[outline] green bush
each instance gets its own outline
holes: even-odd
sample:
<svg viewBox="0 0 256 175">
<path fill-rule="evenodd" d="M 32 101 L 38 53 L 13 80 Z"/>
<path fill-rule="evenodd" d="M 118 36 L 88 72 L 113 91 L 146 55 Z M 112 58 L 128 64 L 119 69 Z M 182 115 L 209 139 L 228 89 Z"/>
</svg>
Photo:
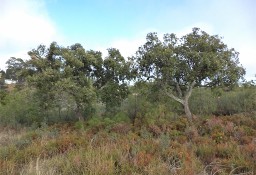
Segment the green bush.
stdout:
<svg viewBox="0 0 256 175">
<path fill-rule="evenodd" d="M 220 89 L 215 89 L 212 91 L 211 89 L 203 88 L 198 88 L 194 89 L 190 99 L 189 98 L 189 103 L 191 110 L 193 114 L 204 115 L 209 115 L 213 114 L 222 115 L 230 115 L 239 113 L 244 112 L 251 112 L 255 110 L 256 108 L 256 88 L 254 87 L 240 87 L 236 89 L 234 89 L 231 91 L 224 91 Z"/>
<path fill-rule="evenodd" d="M 33 96 L 33 92 L 29 89 L 24 89 L 20 91 L 13 91 L 7 95 L 5 100 L 6 102 L 4 105 L 0 103 L 0 121 L 1 125 L 18 126 L 16 125 L 22 124 L 30 126 L 34 123 L 41 123 L 43 120 L 42 112 L 40 110 L 39 105 L 37 101 Z"/>
<path fill-rule="evenodd" d="M 216 152 L 215 148 L 216 147 L 212 146 L 201 145 L 197 147 L 196 152 L 197 158 L 198 156 L 205 165 L 210 164 L 214 160 Z"/>
<path fill-rule="evenodd" d="M 217 109 L 215 113 L 221 115 L 230 115 L 243 112 L 250 112 L 256 109 L 256 89 L 253 87 L 249 87 L 251 88 L 239 88 L 233 91 L 223 93 L 219 98 L 218 96 L 217 105 Z"/>
<path fill-rule="evenodd" d="M 216 99 L 213 94 L 211 90 L 212 89 L 201 88 L 198 88 L 194 89 L 189 102 L 190 104 L 191 112 L 194 114 L 205 115 L 209 115 L 213 113 L 216 110 L 217 106 Z"/>
</svg>

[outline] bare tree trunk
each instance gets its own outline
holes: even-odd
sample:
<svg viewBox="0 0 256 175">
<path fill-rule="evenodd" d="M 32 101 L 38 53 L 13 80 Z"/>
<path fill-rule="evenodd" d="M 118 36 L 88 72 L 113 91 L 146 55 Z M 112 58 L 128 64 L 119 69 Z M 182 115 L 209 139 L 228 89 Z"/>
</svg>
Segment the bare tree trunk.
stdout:
<svg viewBox="0 0 256 175">
<path fill-rule="evenodd" d="M 192 122 L 192 114 L 190 110 L 188 101 L 192 93 L 193 87 L 194 87 L 196 83 L 197 82 L 193 81 L 187 90 L 187 91 L 185 95 L 183 106 L 184 106 L 185 113 L 187 117 L 190 122 L 191 124 Z"/>
<path fill-rule="evenodd" d="M 189 99 L 185 100 L 183 104 L 186 116 L 191 123 L 192 121 L 192 114 L 189 107 L 188 100 Z"/>
<path fill-rule="evenodd" d="M 183 105 L 186 116 L 188 119 L 191 125 L 192 121 L 192 114 L 190 110 L 188 101 L 192 93 L 192 90 L 196 83 L 194 80 L 190 85 L 185 93 L 185 94 L 182 98 L 182 94 L 180 89 L 178 85 L 176 86 L 177 90 L 179 93 L 179 97 L 176 96 L 171 93 L 168 92 L 166 88 L 165 91 L 166 95 L 172 98 L 177 101 Z"/>
</svg>

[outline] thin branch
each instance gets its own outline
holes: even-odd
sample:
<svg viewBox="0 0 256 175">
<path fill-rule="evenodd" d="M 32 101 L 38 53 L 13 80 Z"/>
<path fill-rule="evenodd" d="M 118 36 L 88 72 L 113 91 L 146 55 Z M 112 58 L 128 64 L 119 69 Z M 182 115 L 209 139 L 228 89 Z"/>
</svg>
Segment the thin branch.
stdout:
<svg viewBox="0 0 256 175">
<path fill-rule="evenodd" d="M 188 88 L 187 92 L 185 96 L 186 100 L 187 99 L 191 96 L 194 85 L 195 87 L 196 81 L 194 80 Z"/>
<path fill-rule="evenodd" d="M 182 98 L 182 92 L 178 82 L 177 80 L 176 84 L 176 88 L 180 98 L 181 96 Z"/>
</svg>

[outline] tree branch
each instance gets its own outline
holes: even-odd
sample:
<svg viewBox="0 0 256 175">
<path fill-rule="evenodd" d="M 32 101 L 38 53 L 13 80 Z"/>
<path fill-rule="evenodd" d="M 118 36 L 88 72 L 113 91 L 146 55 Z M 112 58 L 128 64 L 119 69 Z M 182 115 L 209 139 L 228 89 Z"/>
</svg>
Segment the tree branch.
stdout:
<svg viewBox="0 0 256 175">
<path fill-rule="evenodd" d="M 182 104 L 184 104 L 184 100 L 182 100 L 182 99 L 177 97 L 171 93 L 168 92 L 166 88 L 164 88 L 165 90 L 166 95 L 171 98 L 177 101 Z"/>
<path fill-rule="evenodd" d="M 196 81 L 194 80 L 190 85 L 186 93 L 185 98 L 186 99 L 187 99 L 191 96 L 194 85 L 195 87 Z"/>
<path fill-rule="evenodd" d="M 181 90 L 178 82 L 176 82 L 176 87 L 179 97 L 182 97 L 182 91 Z"/>
</svg>

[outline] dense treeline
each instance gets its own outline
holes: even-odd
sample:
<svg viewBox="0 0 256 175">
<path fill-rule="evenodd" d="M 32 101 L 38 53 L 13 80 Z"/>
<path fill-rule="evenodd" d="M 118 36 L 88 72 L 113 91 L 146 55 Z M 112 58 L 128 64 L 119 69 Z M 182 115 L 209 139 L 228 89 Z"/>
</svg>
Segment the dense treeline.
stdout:
<svg viewBox="0 0 256 175">
<path fill-rule="evenodd" d="M 148 33 L 145 44 L 141 46 L 133 57 L 125 59 L 117 49 L 113 48 L 108 49 L 108 55 L 103 59 L 101 52 L 90 50 L 85 50 L 81 44 L 75 44 L 64 48 L 53 41 L 48 48 L 42 45 L 28 52 L 31 59 L 25 60 L 13 57 L 7 61 L 7 71 L 1 71 L 1 95 L 0 118 L 1 124 L 39 124 L 43 122 L 55 122 L 69 120 L 82 120 L 95 117 L 112 118 L 119 114 L 128 117 L 132 123 L 158 113 L 162 110 L 166 114 L 182 115 L 184 111 L 188 119 L 192 122 L 192 113 L 196 115 L 227 115 L 255 110 L 256 100 L 255 87 L 253 82 L 238 86 L 239 80 L 242 80 L 245 70 L 239 65 L 238 54 L 234 49 L 229 49 L 217 35 L 211 36 L 198 28 L 194 28 L 191 33 L 179 38 L 172 34 L 165 34 L 162 42 L 155 33 Z M 4 79 L 11 79 L 16 81 L 15 88 L 4 83 Z"/>
</svg>

